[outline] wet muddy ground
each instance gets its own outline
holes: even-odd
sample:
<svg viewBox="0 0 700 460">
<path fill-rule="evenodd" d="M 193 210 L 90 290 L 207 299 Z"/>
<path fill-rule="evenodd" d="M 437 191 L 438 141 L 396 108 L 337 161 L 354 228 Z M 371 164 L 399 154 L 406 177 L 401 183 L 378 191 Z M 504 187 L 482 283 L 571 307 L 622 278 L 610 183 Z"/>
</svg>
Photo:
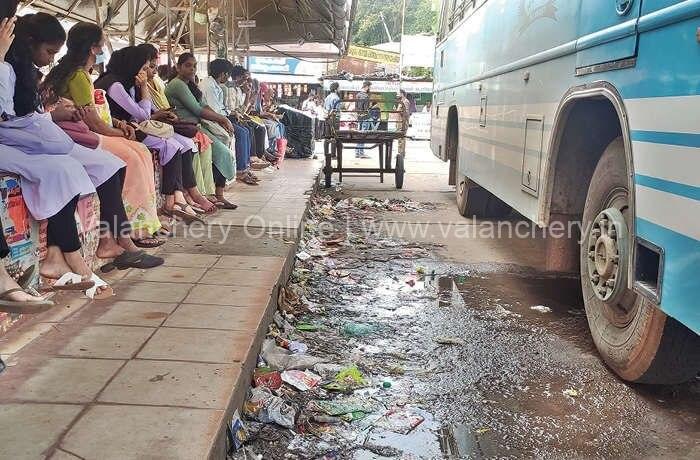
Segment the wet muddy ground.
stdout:
<svg viewBox="0 0 700 460">
<path fill-rule="evenodd" d="M 364 232 L 362 223 L 382 212 L 430 212 L 430 204 L 398 202 L 342 202 L 325 195 L 315 201 L 292 279 L 280 306 L 291 324 L 310 323 L 317 331 L 296 330 L 284 332 L 273 326 L 272 333 L 307 344 L 309 354 L 327 362 L 311 368 L 324 379 L 319 386 L 303 393 L 286 384 L 274 392 L 296 412 L 293 428 L 248 421 L 249 441 L 234 457 L 276 459 L 288 458 L 365 459 L 404 458 L 700 458 L 700 382 L 670 387 L 628 385 L 615 377 L 598 358 L 587 328 L 578 278 L 546 276 L 531 269 L 506 264 L 458 265 L 441 262 L 437 246 L 407 242 Z M 360 420 L 347 421 L 321 413 L 311 401 L 348 401 L 369 403 Z M 355 364 L 366 380 L 344 394 L 320 388 L 322 384 L 333 381 L 337 371 Z"/>
</svg>

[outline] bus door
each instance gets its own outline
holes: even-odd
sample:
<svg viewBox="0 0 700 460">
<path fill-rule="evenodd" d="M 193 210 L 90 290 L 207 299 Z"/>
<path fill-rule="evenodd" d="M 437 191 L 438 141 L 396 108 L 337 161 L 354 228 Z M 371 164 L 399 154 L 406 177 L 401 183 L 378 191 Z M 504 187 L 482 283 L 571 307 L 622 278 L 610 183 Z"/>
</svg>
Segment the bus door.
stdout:
<svg viewBox="0 0 700 460">
<path fill-rule="evenodd" d="M 640 15 L 642 0 L 579 0 L 580 4 L 579 25 L 577 45 L 577 75 L 585 75 L 590 73 L 618 68 L 633 67 L 635 63 L 638 36 L 637 31 L 637 21 Z"/>
</svg>

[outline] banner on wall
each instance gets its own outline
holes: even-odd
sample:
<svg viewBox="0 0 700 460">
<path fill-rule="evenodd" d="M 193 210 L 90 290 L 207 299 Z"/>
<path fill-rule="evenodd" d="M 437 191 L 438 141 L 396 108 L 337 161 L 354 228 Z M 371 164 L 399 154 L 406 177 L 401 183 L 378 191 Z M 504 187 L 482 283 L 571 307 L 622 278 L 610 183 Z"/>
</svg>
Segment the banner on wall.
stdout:
<svg viewBox="0 0 700 460">
<path fill-rule="evenodd" d="M 433 89 L 433 81 L 424 82 L 406 81 L 401 82 L 397 81 L 372 81 L 371 91 L 379 93 L 392 92 L 396 93 L 401 88 L 410 93 L 432 93 Z M 329 90 L 332 82 L 338 82 L 340 91 L 361 91 L 363 80 L 332 80 L 328 79 L 323 81 L 324 90 Z"/>
<path fill-rule="evenodd" d="M 252 56 L 248 58 L 248 68 L 251 73 L 262 74 L 302 75 L 321 75 L 323 68 L 323 64 L 321 63 L 303 61 L 298 59 L 285 57 L 262 57 Z"/>
<path fill-rule="evenodd" d="M 386 64 L 399 64 L 400 60 L 400 54 L 398 53 L 371 48 L 369 48 L 352 45 L 348 48 L 347 56 L 368 61 Z"/>
</svg>

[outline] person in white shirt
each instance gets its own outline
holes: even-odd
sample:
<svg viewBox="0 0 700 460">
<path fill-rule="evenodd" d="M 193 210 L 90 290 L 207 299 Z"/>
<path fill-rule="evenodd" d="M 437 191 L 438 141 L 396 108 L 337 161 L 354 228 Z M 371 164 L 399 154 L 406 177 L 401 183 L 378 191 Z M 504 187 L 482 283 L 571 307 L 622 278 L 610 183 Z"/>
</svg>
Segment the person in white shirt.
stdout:
<svg viewBox="0 0 700 460">
<path fill-rule="evenodd" d="M 311 112 L 315 114 L 316 112 L 316 105 L 315 94 L 313 93 L 309 93 L 305 101 L 303 102 L 302 107 L 302 111 L 307 112 Z"/>
<path fill-rule="evenodd" d="M 222 59 L 216 59 L 211 61 L 208 68 L 209 76 L 200 82 L 199 87 L 202 92 L 202 103 L 208 106 L 213 110 L 221 115 L 228 117 L 231 113 L 227 107 L 228 103 L 226 91 L 228 90 L 223 86 L 229 79 L 232 65 L 229 61 Z M 244 133 L 237 132 L 236 125 L 234 127 L 236 162 L 238 166 L 238 170 L 236 174 L 237 180 L 250 185 L 257 185 L 258 179 L 250 170 L 250 147 L 241 137 Z"/>
</svg>

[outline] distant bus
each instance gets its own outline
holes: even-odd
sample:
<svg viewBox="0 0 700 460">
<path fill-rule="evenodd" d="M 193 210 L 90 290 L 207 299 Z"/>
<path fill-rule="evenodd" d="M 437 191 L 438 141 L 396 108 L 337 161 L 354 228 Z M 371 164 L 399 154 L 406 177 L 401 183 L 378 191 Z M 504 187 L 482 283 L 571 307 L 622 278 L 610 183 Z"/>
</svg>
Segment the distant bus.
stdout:
<svg viewBox="0 0 700 460">
<path fill-rule="evenodd" d="M 552 271 L 579 271 L 589 326 L 596 346 L 607 364 L 626 381 L 649 383 L 676 383 L 694 378 L 700 370 L 700 92 L 700 0 L 443 0 L 434 76 L 431 143 L 434 154 L 450 164 L 450 182 L 456 186 L 458 207 L 462 215 L 499 218 L 514 209 L 543 228 L 581 222 L 581 235 L 563 239 L 547 238 L 547 265 Z"/>
</svg>

